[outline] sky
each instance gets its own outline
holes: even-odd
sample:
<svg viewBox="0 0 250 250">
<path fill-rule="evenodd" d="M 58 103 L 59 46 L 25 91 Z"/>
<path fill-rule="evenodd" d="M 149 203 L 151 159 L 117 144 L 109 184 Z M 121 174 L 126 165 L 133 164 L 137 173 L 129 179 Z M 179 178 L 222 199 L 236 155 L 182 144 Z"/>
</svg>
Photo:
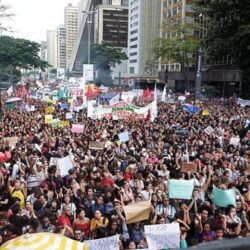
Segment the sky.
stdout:
<svg viewBox="0 0 250 250">
<path fill-rule="evenodd" d="M 3 31 L 3 35 L 12 35 L 19 38 L 24 38 L 32 41 L 39 42 L 46 40 L 46 30 L 56 29 L 59 24 L 63 24 L 64 20 L 64 6 L 65 8 L 69 2 L 76 6 L 80 0 L 2 0 L 3 3 L 11 6 L 10 12 L 16 15 L 10 19 L 6 24 L 15 32 L 11 34 L 4 32 Z"/>
</svg>

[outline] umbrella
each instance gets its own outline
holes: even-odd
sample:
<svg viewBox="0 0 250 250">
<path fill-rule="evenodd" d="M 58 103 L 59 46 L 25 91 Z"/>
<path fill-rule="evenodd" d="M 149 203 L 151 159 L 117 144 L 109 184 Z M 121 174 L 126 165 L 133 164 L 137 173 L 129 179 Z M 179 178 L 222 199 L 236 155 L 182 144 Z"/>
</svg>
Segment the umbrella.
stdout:
<svg viewBox="0 0 250 250">
<path fill-rule="evenodd" d="M 8 241 L 0 247 L 1 250 L 54 250 L 88 250 L 87 244 L 79 242 L 66 237 L 59 234 L 45 233 L 37 233 L 35 234 L 26 234 L 16 238 L 9 241 Z"/>
<path fill-rule="evenodd" d="M 11 97 L 13 98 L 9 98 L 6 102 L 6 104 L 16 102 L 22 101 L 22 98 L 16 97 Z"/>
</svg>

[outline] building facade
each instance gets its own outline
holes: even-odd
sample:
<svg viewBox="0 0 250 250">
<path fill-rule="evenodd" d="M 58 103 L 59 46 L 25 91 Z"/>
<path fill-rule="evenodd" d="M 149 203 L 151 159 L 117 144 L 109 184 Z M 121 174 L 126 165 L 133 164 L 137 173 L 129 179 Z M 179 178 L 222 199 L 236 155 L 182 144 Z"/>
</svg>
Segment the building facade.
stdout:
<svg viewBox="0 0 250 250">
<path fill-rule="evenodd" d="M 47 61 L 47 41 L 41 41 L 41 42 L 40 46 L 41 44 L 40 51 L 40 56 L 41 60 L 46 61 Z"/>
<path fill-rule="evenodd" d="M 66 68 L 66 30 L 64 26 L 65 25 L 59 25 L 57 29 L 57 68 Z"/>
<path fill-rule="evenodd" d="M 66 46 L 66 65 L 68 65 L 77 37 L 78 33 L 78 26 L 79 28 L 78 21 L 78 7 L 73 6 L 72 4 L 68 4 L 64 11 L 64 24 L 65 28 Z"/>
<path fill-rule="evenodd" d="M 47 61 L 52 67 L 57 68 L 57 41 L 56 30 L 48 30 L 47 33 Z"/>
<path fill-rule="evenodd" d="M 161 17 L 161 0 L 153 0 L 149 1 L 139 0 L 129 0 L 129 6 L 128 47 L 128 55 L 129 59 L 128 64 L 128 73 L 131 77 L 135 76 L 156 75 L 157 73 L 157 62 L 152 63 L 154 59 L 153 60 L 153 55 L 152 50 L 154 46 L 154 41 L 160 37 Z M 151 67 L 148 66 L 151 64 Z"/>
</svg>

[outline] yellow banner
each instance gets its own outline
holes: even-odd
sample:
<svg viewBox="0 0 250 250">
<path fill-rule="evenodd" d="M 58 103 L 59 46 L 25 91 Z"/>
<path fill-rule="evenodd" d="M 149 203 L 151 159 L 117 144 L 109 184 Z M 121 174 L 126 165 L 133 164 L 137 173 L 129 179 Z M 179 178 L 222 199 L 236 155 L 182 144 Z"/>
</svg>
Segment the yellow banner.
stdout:
<svg viewBox="0 0 250 250">
<path fill-rule="evenodd" d="M 51 115 L 45 115 L 45 124 L 49 124 L 53 119 L 53 116 Z"/>
<path fill-rule="evenodd" d="M 46 116 L 48 114 L 50 114 L 54 112 L 54 107 L 49 107 L 45 108 L 45 112 Z"/>
</svg>

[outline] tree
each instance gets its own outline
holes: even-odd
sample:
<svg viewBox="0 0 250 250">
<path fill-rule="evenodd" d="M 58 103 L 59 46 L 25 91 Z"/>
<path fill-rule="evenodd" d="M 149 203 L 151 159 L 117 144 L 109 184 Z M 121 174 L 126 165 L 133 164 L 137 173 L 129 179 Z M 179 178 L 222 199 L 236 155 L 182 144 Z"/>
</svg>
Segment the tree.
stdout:
<svg viewBox="0 0 250 250">
<path fill-rule="evenodd" d="M 1 74 L 0 76 L 2 80 L 8 80 L 8 75 L 6 75 L 7 70 L 11 64 L 13 67 L 14 77 L 20 76 L 20 69 L 39 69 L 43 70 L 49 66 L 47 62 L 41 60 L 38 55 L 40 49 L 40 45 L 38 43 L 23 39 L 6 36 L 2 36 L 0 39 L 0 64 Z"/>
<path fill-rule="evenodd" d="M 186 81 L 189 82 L 189 67 L 194 60 L 195 59 L 191 56 L 195 53 L 199 43 L 198 39 L 194 35 L 194 30 L 197 26 L 196 24 L 191 22 L 184 19 L 171 18 L 163 24 L 163 32 L 167 34 L 165 38 L 160 38 L 155 41 L 155 46 L 153 51 L 157 59 L 161 59 L 162 62 L 168 64 L 169 62 L 176 63 L 180 63 L 183 76 Z"/>
<path fill-rule="evenodd" d="M 113 47 L 107 43 L 104 43 L 100 44 L 96 44 L 92 45 L 91 50 L 91 59 L 92 63 L 94 63 L 98 72 L 98 77 L 95 81 L 100 84 L 103 83 L 107 84 L 111 83 L 111 67 L 115 67 L 116 64 L 121 64 L 123 60 L 124 60 L 128 59 L 126 54 L 122 51 L 122 49 L 117 47 Z"/>
<path fill-rule="evenodd" d="M 220 61 L 224 58 L 230 58 L 234 64 L 238 66 L 242 70 L 243 74 L 244 85 L 242 86 L 246 89 L 242 93 L 250 93 L 249 82 L 250 78 L 250 7 L 249 0 L 215 0 L 211 1 L 205 0 L 195 0 L 194 8 L 197 13 L 201 13 L 207 17 L 209 21 L 209 24 L 207 28 L 206 37 L 204 37 L 204 45 L 207 51 L 209 58 L 213 61 Z"/>
</svg>

